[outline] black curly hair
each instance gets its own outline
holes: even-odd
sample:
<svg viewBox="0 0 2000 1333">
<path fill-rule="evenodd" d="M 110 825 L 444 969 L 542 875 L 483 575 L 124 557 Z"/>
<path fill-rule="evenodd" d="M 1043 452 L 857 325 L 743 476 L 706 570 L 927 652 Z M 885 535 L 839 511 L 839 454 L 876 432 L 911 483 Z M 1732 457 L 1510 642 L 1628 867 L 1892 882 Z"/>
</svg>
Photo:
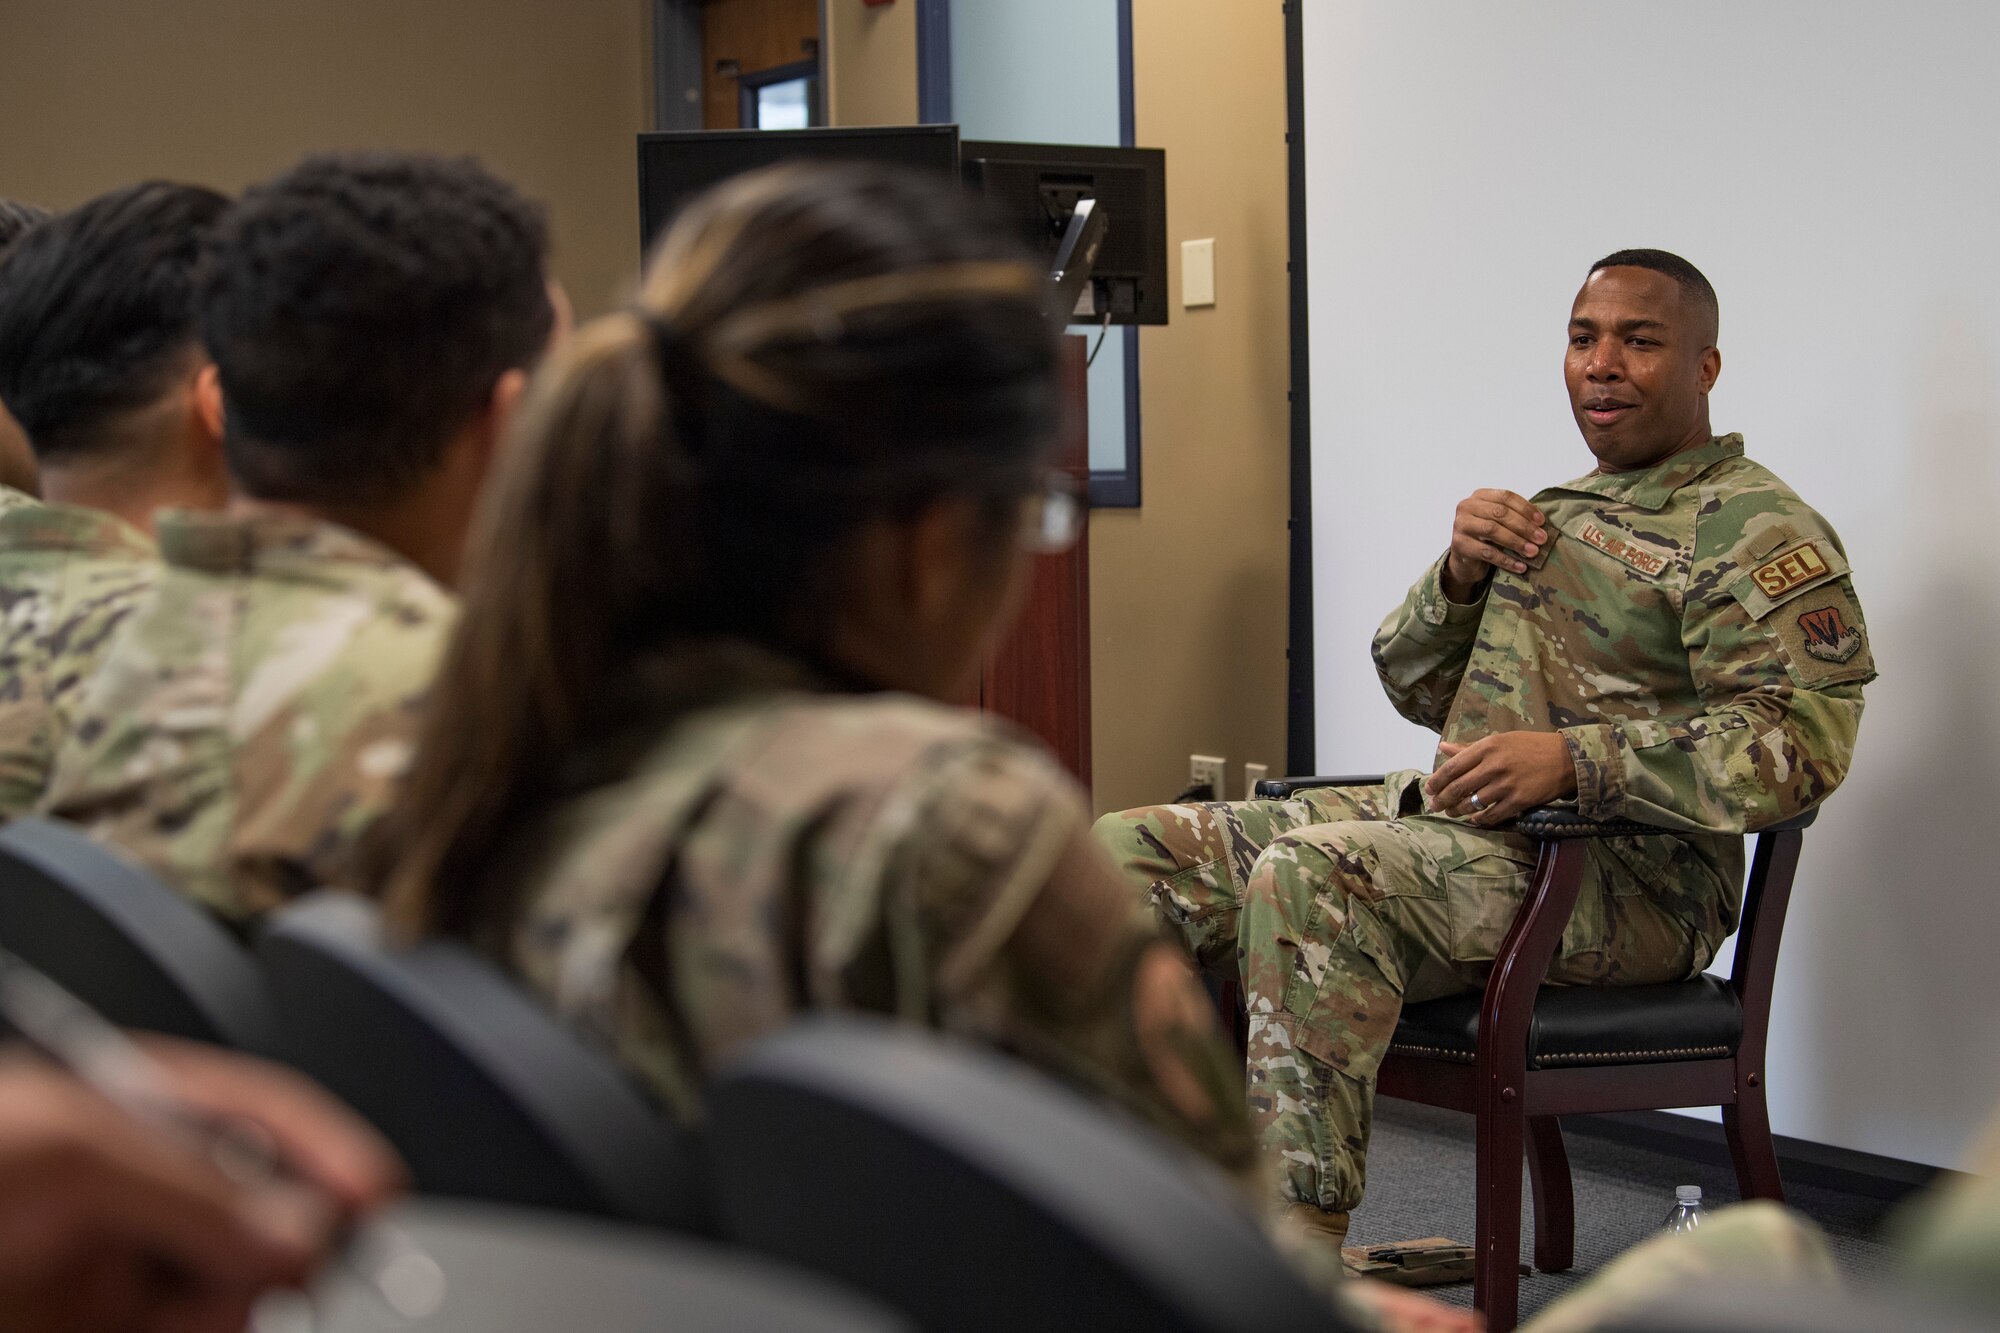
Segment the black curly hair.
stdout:
<svg viewBox="0 0 2000 1333">
<path fill-rule="evenodd" d="M 398 495 L 435 468 L 452 436 L 487 402 L 499 376 L 535 360 L 552 330 L 553 312 L 546 285 L 547 228 L 541 209 L 472 160 L 392 153 L 320 155 L 245 193 L 217 231 L 202 300 L 202 332 L 218 368 L 226 410 L 227 459 L 236 483 L 251 497 L 302 502 L 378 502 Z"/>
<path fill-rule="evenodd" d="M 0 400 L 17 420 L 39 459 L 48 462 L 78 457 L 106 447 L 105 425 L 156 400 L 199 354 L 196 290 L 204 243 L 228 205 L 227 197 L 204 187 L 155 181 L 115 190 L 30 228 L 0 259 Z"/>
</svg>

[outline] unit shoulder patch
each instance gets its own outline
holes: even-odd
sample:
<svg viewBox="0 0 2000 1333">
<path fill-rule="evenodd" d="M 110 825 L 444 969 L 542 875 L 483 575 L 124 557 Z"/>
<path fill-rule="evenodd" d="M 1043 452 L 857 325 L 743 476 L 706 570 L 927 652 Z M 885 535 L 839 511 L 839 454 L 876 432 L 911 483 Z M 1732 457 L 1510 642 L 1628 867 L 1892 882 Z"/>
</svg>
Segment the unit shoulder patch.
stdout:
<svg viewBox="0 0 2000 1333">
<path fill-rule="evenodd" d="M 1862 633 L 1860 629 L 1847 623 L 1838 604 L 1803 613 L 1796 618 L 1803 633 L 1803 646 L 1808 654 L 1823 661 L 1844 664 L 1858 653 L 1862 645 Z"/>
<path fill-rule="evenodd" d="M 1657 577 L 1669 563 L 1668 557 L 1628 538 L 1607 530 L 1594 521 L 1586 520 L 1574 531 L 1577 539 L 1599 550 L 1647 577 Z"/>
<path fill-rule="evenodd" d="M 1867 641 L 1866 627 L 1844 581 L 1827 584 L 1791 602 L 1767 622 L 1784 651 L 1788 671 L 1800 686 L 1813 687 L 1871 678 L 1877 673 Z"/>
</svg>

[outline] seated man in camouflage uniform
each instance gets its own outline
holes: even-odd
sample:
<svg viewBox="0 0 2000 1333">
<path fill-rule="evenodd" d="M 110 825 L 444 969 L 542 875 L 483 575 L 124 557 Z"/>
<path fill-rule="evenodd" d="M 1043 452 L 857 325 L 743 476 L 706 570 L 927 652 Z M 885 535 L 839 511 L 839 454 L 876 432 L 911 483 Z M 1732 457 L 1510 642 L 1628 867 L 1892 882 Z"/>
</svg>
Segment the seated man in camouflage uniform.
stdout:
<svg viewBox="0 0 2000 1333">
<path fill-rule="evenodd" d="M 510 408 L 556 323 L 544 270 L 546 231 L 540 211 L 473 163 L 397 155 L 316 158 L 247 193 L 217 229 L 201 301 L 203 335 L 217 365 L 234 499 L 224 514 L 164 513 L 157 528 L 165 568 L 154 594 L 127 623 L 87 691 L 41 807 L 118 844 L 227 920 L 243 921 L 294 894 L 338 878 L 352 842 L 384 807 L 407 759 L 413 723 L 455 613 L 451 593 L 474 500 Z"/>
<path fill-rule="evenodd" d="M 1398 772 L 1382 786 L 1302 792 L 1295 801 L 1155 807 L 1104 817 L 1097 832 L 1205 967 L 1239 970 L 1249 1012 L 1249 1097 L 1269 1165 L 1281 1175 L 1285 1212 L 1335 1245 L 1361 1196 L 1375 1076 L 1404 1004 L 1478 988 L 1525 894 L 1534 845 L 1505 826 L 1526 808 L 1571 798 L 1587 816 L 1635 818 L 1664 832 L 1592 843 L 1586 883 L 1550 974 L 1560 984 L 1629 985 L 1684 978 L 1702 969 L 1738 923 L 1745 834 L 1820 803 L 1847 773 L 1873 663 L 1839 538 L 1785 483 L 1744 456 L 1742 437 L 1712 435 L 1707 397 L 1720 369 L 1713 288 L 1687 261 L 1660 251 L 1623 251 L 1595 264 L 1573 305 L 1565 367 L 1575 418 L 1598 468 L 1529 499 L 1484 489 L 1458 506 L 1450 550 L 1422 576 L 1373 643 L 1378 672 L 1399 713 L 1442 734 L 1434 773 Z"/>
<path fill-rule="evenodd" d="M 214 510 L 228 498 L 212 366 L 199 341 L 195 300 L 196 269 L 203 245 L 229 201 L 209 189 L 155 182 L 114 191 L 34 229 L 0 261 L 0 395 L 31 447 L 45 504 L 9 489 L 0 524 L 0 819 L 28 812 L 41 795 L 80 693 L 115 630 L 153 583 L 160 566 L 152 537 L 153 514 L 163 506 Z"/>
</svg>

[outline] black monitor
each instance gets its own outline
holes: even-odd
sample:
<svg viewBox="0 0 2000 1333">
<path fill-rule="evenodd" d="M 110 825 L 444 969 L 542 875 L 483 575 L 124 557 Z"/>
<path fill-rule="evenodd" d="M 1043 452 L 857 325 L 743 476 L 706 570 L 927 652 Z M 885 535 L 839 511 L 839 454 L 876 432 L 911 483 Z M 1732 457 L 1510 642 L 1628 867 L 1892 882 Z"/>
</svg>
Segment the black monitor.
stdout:
<svg viewBox="0 0 2000 1333">
<path fill-rule="evenodd" d="M 642 245 L 649 245 L 689 198 L 731 176 L 782 161 L 802 158 L 883 162 L 931 171 L 955 180 L 959 171 L 959 132 L 955 124 L 902 127 L 783 130 L 737 130 L 640 134 L 638 145 L 639 181 Z"/>
<path fill-rule="evenodd" d="M 1018 219 L 1028 243 L 1053 257 L 1061 243 L 1078 200 L 1092 198 L 1109 220 L 1092 272 L 1090 301 L 1073 315 L 1073 323 L 1099 323 L 1108 311 L 1112 324 L 1167 324 L 1165 164 L 1163 150 L 1151 149 L 965 141 L 960 149 L 967 186 L 988 196 L 1009 215 Z"/>
</svg>

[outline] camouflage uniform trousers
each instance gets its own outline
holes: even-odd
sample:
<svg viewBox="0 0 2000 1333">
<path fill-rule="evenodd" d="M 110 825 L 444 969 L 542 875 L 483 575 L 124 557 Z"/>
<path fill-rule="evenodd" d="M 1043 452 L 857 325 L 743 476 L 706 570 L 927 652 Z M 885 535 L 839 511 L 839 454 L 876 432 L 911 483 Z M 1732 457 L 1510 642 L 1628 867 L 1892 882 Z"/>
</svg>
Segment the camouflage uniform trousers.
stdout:
<svg viewBox="0 0 2000 1333">
<path fill-rule="evenodd" d="M 1529 887 L 1536 852 L 1531 839 L 1421 812 L 1421 774 L 1405 770 L 1379 786 L 1311 789 L 1290 800 L 1150 807 L 1104 816 L 1094 831 L 1205 970 L 1227 974 L 1234 963 L 1248 1013 L 1250 1107 L 1283 1200 L 1345 1213 L 1361 1201 L 1377 1071 L 1404 1005 L 1478 989 Z M 1685 978 L 1707 964 L 1719 940 L 1703 940 L 1683 917 L 1662 907 L 1607 843 L 1592 843 L 1583 889 L 1550 971 L 1552 982 L 1577 985 L 1643 984 Z"/>
</svg>

